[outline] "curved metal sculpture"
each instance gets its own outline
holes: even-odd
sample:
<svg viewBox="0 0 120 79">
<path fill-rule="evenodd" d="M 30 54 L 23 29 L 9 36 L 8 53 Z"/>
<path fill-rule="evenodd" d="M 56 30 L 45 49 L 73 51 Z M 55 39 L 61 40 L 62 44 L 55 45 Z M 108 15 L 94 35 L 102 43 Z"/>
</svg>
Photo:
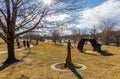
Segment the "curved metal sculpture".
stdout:
<svg viewBox="0 0 120 79">
<path fill-rule="evenodd" d="M 77 47 L 79 51 L 83 52 L 83 47 L 86 41 L 90 41 L 91 44 L 93 48 L 93 51 L 96 51 L 100 53 L 101 51 L 102 53 L 101 48 L 101 44 L 100 44 L 94 39 L 81 39 L 79 42 Z"/>
</svg>

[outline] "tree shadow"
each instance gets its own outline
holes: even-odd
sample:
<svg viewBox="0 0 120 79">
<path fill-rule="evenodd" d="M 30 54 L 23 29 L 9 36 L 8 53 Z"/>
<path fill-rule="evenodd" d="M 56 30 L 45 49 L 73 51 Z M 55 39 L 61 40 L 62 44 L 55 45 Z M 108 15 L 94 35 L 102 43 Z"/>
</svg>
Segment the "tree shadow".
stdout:
<svg viewBox="0 0 120 79">
<path fill-rule="evenodd" d="M 29 53 L 25 53 L 27 54 L 21 58 L 20 61 L 21 61 L 25 58 L 30 54 L 32 53 L 27 52 Z"/>
<path fill-rule="evenodd" d="M 77 71 L 74 67 L 69 67 L 69 68 L 74 74 L 78 79 L 83 79 L 83 78 Z"/>
<path fill-rule="evenodd" d="M 117 54 L 113 54 L 107 51 L 103 51 L 99 52 L 96 52 L 103 56 L 112 56 Z M 81 53 L 90 55 L 97 56 L 96 54 L 88 53 L 84 51 L 86 50 L 83 51 L 77 50 Z"/>
<path fill-rule="evenodd" d="M 85 52 L 83 54 L 93 55 L 94 56 L 98 56 L 95 54 L 93 54 Z"/>
<path fill-rule="evenodd" d="M 109 53 L 108 51 L 103 51 L 99 53 L 103 56 L 112 56 L 117 54 L 115 54 Z"/>
<path fill-rule="evenodd" d="M 1 66 L 0 66 L 0 71 L 4 70 L 6 68 L 13 64 L 16 63 L 15 61 L 14 63 L 7 63 L 7 64 L 3 62 Z M 22 61 L 23 59 L 26 58 L 30 53 L 29 52 L 28 53 L 26 53 L 26 55 L 24 56 L 19 61 Z M 17 61 L 17 62 L 19 62 Z"/>
<path fill-rule="evenodd" d="M 4 70 L 6 68 L 12 64 L 14 63 L 5 64 L 3 63 L 4 64 L 0 67 L 0 71 Z"/>
</svg>

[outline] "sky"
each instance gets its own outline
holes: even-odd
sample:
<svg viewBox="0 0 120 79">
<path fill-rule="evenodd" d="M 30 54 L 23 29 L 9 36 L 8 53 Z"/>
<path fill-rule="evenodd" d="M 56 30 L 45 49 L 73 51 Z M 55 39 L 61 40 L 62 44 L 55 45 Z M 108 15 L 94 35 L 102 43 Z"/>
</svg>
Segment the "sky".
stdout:
<svg viewBox="0 0 120 79">
<path fill-rule="evenodd" d="M 100 5 L 106 1 L 107 0 L 87 0 L 87 7 L 92 8 Z"/>
<path fill-rule="evenodd" d="M 114 27 L 119 28 L 120 28 L 120 0 L 87 0 L 87 4 L 85 9 L 81 12 L 80 11 L 81 16 L 77 19 L 77 23 L 79 24 L 74 24 L 74 26 L 73 24 L 74 28 L 81 28 L 85 29 L 83 28 L 87 29 L 86 28 L 90 29 L 94 27 L 93 26 L 98 24 L 100 20 L 105 19 L 111 19 L 115 21 L 116 22 L 116 26 Z M 72 18 L 68 15 L 66 14 L 62 14 L 58 16 L 52 16 L 52 19 L 50 16 L 49 20 L 53 20 L 53 21 L 57 19 L 57 21 L 66 19 L 67 18 Z M 75 15 L 74 13 L 73 15 Z"/>
<path fill-rule="evenodd" d="M 79 18 L 75 19 L 77 20 L 77 24 L 74 23 L 73 26 L 74 27 L 70 26 L 70 28 L 75 28 L 79 29 L 77 28 L 84 29 L 89 29 L 89 30 L 93 28 L 93 26 L 98 24 L 100 20 L 105 19 L 111 19 L 115 21 L 116 23 L 116 28 L 120 28 L 120 0 L 87 0 L 86 8 L 79 12 L 77 13 L 81 13 L 80 14 Z M 57 22 L 63 21 L 69 18 L 74 19 L 68 14 L 62 14 L 58 15 L 55 15 L 48 17 L 45 18 L 49 21 L 59 21 Z M 52 0 L 42 0 L 46 3 L 44 4 L 49 4 Z M 76 15 L 76 12 L 73 12 L 73 15 Z M 67 33 L 68 33 L 68 32 L 66 29 Z M 75 0 L 78 1 L 80 0 Z"/>
<path fill-rule="evenodd" d="M 79 24 L 75 25 L 77 29 L 78 28 L 89 28 L 90 29 L 94 27 L 92 26 L 99 24 L 99 21 L 103 19 L 103 20 L 106 19 L 111 19 L 115 21 L 113 22 L 117 22 L 116 23 L 115 27 L 118 28 L 120 28 L 120 0 L 105 0 L 107 1 L 101 0 L 90 0 L 92 1 L 87 8 L 83 10 L 81 16 L 78 20 Z M 99 2 L 96 2 L 97 1 Z M 95 3 L 97 4 L 94 4 Z M 93 4 L 95 5 L 92 5 Z"/>
</svg>

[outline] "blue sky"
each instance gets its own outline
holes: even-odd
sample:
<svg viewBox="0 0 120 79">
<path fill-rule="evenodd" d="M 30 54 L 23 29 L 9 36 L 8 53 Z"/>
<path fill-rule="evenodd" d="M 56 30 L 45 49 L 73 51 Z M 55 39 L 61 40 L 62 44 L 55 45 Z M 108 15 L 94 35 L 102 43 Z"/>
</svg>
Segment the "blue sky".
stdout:
<svg viewBox="0 0 120 79">
<path fill-rule="evenodd" d="M 86 0 L 86 2 L 87 2 L 85 6 L 86 8 L 93 8 L 98 6 L 104 3 L 105 1 L 107 1 L 107 0 Z M 69 17 L 69 15 L 66 15 L 66 14 L 61 14 L 61 15 L 59 15 L 59 19 L 58 16 L 53 16 L 49 18 L 50 19 L 50 21 L 54 21 L 55 20 L 55 21 L 64 20 L 64 18 L 68 18 L 68 19 L 71 18 L 72 19 L 71 17 Z M 76 15 L 77 13 L 80 13 L 76 11 L 73 12 L 69 14 L 73 15 L 73 16 Z M 75 1 L 80 3 L 79 1 L 81 0 L 75 0 Z M 69 17 L 69 18 L 68 17 Z M 51 19 L 50 18 L 51 18 Z M 56 19 L 57 18 L 57 19 Z"/>
<path fill-rule="evenodd" d="M 46 18 L 46 20 L 51 21 L 58 21 L 56 22 L 65 21 L 67 19 L 73 19 L 75 21 L 71 15 L 72 14 L 73 16 L 77 14 L 78 13 L 82 14 L 78 17 L 81 17 L 76 19 L 78 21 L 76 25 L 73 21 L 73 24 L 68 23 L 67 28 L 82 29 L 87 29 L 88 32 L 92 29 L 94 25 L 98 25 L 100 21 L 100 20 L 104 19 L 102 20 L 107 19 L 114 19 L 114 22 L 115 20 L 117 24 L 116 27 L 120 28 L 120 0 L 87 0 L 86 8 L 81 11 L 78 11 L 76 14 L 76 11 L 68 14 L 62 13 L 64 14 L 50 16 Z M 65 27 L 65 35 L 66 33 L 69 34 L 69 31 L 71 33 L 69 29 L 68 31 Z M 79 0 L 74 0 L 77 1 L 81 1 Z M 59 28 L 61 27 L 58 27 L 59 31 L 60 30 Z"/>
<path fill-rule="evenodd" d="M 79 24 L 73 26 L 77 26 L 77 28 L 93 28 L 94 25 L 98 25 L 100 21 L 101 20 L 110 19 L 115 21 L 116 23 L 115 28 L 120 28 L 120 0 L 88 0 L 90 1 L 89 3 L 89 7 L 82 11 L 82 13 L 79 19 L 78 20 Z"/>
<path fill-rule="evenodd" d="M 66 26 L 65 31 L 62 31 L 63 33 L 65 32 L 65 34 L 69 34 L 71 33 L 70 30 L 69 31 L 70 27 L 72 30 L 73 28 L 76 29 L 83 29 L 84 31 L 84 28 L 86 32 L 90 32 L 94 25 L 98 25 L 102 17 L 102 19 L 114 19 L 114 22 L 115 20 L 117 24 L 116 27 L 119 28 L 120 28 L 120 0 L 87 0 L 86 8 L 81 11 L 76 12 L 78 11 L 72 12 L 72 14 L 73 16 L 77 14 L 78 13 L 82 14 L 79 16 L 81 17 L 76 19 L 77 20 L 77 24 L 76 25 L 73 21 L 73 24 L 68 23 L 68 25 L 64 25 Z M 67 14 L 63 13 L 64 14 L 50 16 L 46 18 L 46 20 L 51 21 L 58 21 L 56 22 L 65 21 L 67 19 L 73 19 L 74 21 L 76 20 L 72 18 L 74 17 L 71 17 L 71 13 Z M 79 0 L 74 0 L 77 1 L 81 1 Z M 59 29 L 59 28 L 61 27 L 56 28 Z M 60 26 L 63 27 L 64 27 L 64 26 Z M 67 29 L 68 27 L 69 29 Z"/>
<path fill-rule="evenodd" d="M 87 7 L 92 8 L 100 5 L 106 1 L 107 0 L 87 0 Z"/>
<path fill-rule="evenodd" d="M 102 20 L 111 19 L 115 21 L 116 23 L 115 28 L 120 28 L 120 0 L 87 0 L 87 5 L 85 9 L 81 11 L 78 11 L 78 13 L 82 14 L 78 17 L 81 17 L 76 19 L 76 20 L 74 19 L 73 18 L 73 17 L 69 16 L 71 15 L 71 13 L 67 14 L 64 13 L 57 16 L 55 15 L 51 16 L 47 18 L 49 21 L 56 21 L 60 22 L 61 21 L 65 21 L 67 19 L 72 19 L 75 21 L 76 21 L 77 24 L 76 24 L 73 22 L 72 26 L 69 22 L 67 26 L 69 26 L 69 28 L 80 29 L 87 29 L 88 32 L 90 28 L 91 29 L 92 29 L 94 25 L 98 25 L 101 19 Z M 73 16 L 76 15 L 76 12 L 72 12 L 72 14 Z M 75 0 L 78 1 L 80 0 Z"/>
</svg>

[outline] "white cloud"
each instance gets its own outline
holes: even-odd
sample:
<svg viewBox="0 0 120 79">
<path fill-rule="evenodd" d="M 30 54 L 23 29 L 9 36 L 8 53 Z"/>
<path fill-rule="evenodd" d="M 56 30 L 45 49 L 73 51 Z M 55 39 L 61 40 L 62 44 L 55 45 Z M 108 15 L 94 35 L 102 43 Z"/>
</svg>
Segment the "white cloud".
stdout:
<svg viewBox="0 0 120 79">
<path fill-rule="evenodd" d="M 80 24 L 78 25 L 77 26 L 77 27 L 82 28 L 92 28 L 94 24 L 95 25 L 98 24 L 98 20 L 102 18 L 111 18 L 118 22 L 117 25 L 119 28 L 120 26 L 120 0 L 109 0 L 105 2 L 99 6 L 95 7 L 96 8 L 87 9 L 82 12 L 82 15 L 80 19 L 78 20 Z"/>
<path fill-rule="evenodd" d="M 50 5 L 53 1 L 54 0 L 42 0 L 45 4 Z"/>
<path fill-rule="evenodd" d="M 61 21 L 65 19 L 66 18 L 71 17 L 69 15 L 65 14 L 60 14 L 62 15 L 54 16 L 56 15 L 48 17 L 47 16 L 46 20 L 51 21 Z"/>
</svg>

